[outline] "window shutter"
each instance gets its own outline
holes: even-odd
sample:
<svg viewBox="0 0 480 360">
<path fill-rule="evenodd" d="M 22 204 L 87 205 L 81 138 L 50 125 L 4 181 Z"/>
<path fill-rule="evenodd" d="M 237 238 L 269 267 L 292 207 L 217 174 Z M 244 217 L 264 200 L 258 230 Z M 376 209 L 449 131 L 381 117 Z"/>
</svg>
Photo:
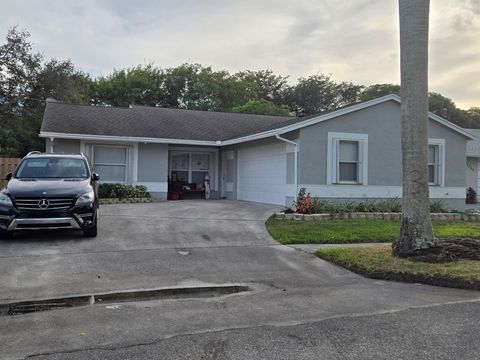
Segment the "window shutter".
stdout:
<svg viewBox="0 0 480 360">
<path fill-rule="evenodd" d="M 364 141 L 358 141 L 358 182 L 359 184 L 363 184 L 364 182 L 364 165 L 363 167 L 364 161 Z"/>
<path fill-rule="evenodd" d="M 436 157 L 437 170 L 436 175 L 436 183 L 437 185 L 441 185 L 442 181 L 442 177 L 441 175 L 443 171 L 442 168 L 443 165 L 441 159 L 442 159 L 443 147 L 440 145 L 437 146 Z"/>
<path fill-rule="evenodd" d="M 334 184 L 338 182 L 337 180 L 339 176 L 339 168 L 338 164 L 339 160 L 338 158 L 339 150 L 339 140 L 337 139 L 333 139 L 332 147 L 333 145 L 332 154 L 332 162 L 331 160 L 332 170 L 331 172 L 332 176 L 332 183 Z"/>
</svg>

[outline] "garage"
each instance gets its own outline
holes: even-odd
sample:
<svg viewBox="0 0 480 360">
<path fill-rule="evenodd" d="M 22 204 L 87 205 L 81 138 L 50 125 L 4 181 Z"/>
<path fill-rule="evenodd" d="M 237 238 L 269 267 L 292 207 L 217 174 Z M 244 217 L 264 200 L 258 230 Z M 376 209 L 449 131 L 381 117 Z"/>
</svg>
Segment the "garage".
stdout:
<svg viewBox="0 0 480 360">
<path fill-rule="evenodd" d="M 247 149 L 239 150 L 238 155 L 238 173 L 237 196 L 238 200 L 248 201 L 281 205 L 285 205 L 287 191 L 286 178 L 286 145 L 283 143 L 274 143 L 266 145 L 253 147 Z"/>
</svg>

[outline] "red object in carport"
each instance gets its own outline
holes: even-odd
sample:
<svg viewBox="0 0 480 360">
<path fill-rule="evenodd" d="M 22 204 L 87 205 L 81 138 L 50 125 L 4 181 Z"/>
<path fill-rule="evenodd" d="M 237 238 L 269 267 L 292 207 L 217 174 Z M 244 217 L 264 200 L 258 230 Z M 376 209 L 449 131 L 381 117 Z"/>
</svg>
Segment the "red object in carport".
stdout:
<svg viewBox="0 0 480 360">
<path fill-rule="evenodd" d="M 179 200 L 180 198 L 180 194 L 182 193 L 178 192 L 171 192 L 169 198 L 169 200 Z"/>
</svg>

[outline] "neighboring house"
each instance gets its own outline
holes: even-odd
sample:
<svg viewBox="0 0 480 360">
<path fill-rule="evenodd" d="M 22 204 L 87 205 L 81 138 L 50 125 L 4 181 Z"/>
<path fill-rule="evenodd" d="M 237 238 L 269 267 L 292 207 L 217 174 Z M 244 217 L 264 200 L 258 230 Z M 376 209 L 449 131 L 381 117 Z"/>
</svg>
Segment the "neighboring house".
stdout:
<svg viewBox="0 0 480 360">
<path fill-rule="evenodd" d="M 480 129 L 464 129 L 471 134 L 476 138 L 467 142 L 466 161 L 467 166 L 466 171 L 466 187 L 472 187 L 479 195 L 480 193 L 480 154 Z"/>
<path fill-rule="evenodd" d="M 395 95 L 390 95 L 306 118 L 295 118 L 143 107 L 119 108 L 70 105 L 51 101 L 47 103 L 40 136 L 46 138 L 46 147 L 49 152 L 85 152 L 103 181 L 146 185 L 154 196 L 167 197 L 167 178 L 173 173 L 190 183 L 202 183 L 205 175 L 209 174 L 214 197 L 291 206 L 299 188 L 304 187 L 315 197 L 332 200 L 342 199 L 361 200 L 368 198 L 380 199 L 401 197 L 402 187 L 400 116 L 400 98 Z M 475 139 L 467 131 L 431 113 L 429 117 L 429 174 L 431 199 L 442 200 L 452 209 L 464 209 L 466 180 L 465 176 L 466 142 Z"/>
</svg>

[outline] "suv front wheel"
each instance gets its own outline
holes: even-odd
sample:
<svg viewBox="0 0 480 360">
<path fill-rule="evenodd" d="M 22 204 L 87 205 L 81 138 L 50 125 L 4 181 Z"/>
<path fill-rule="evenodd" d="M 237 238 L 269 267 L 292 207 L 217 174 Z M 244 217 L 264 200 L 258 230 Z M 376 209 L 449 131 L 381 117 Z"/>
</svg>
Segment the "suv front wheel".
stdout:
<svg viewBox="0 0 480 360">
<path fill-rule="evenodd" d="M 86 237 L 96 237 L 97 235 L 97 224 L 95 221 L 95 225 L 83 231 L 83 236 Z"/>
<path fill-rule="evenodd" d="M 11 231 L 1 230 L 0 231 L 0 240 L 4 240 L 11 239 L 13 237 L 13 233 Z"/>
</svg>

